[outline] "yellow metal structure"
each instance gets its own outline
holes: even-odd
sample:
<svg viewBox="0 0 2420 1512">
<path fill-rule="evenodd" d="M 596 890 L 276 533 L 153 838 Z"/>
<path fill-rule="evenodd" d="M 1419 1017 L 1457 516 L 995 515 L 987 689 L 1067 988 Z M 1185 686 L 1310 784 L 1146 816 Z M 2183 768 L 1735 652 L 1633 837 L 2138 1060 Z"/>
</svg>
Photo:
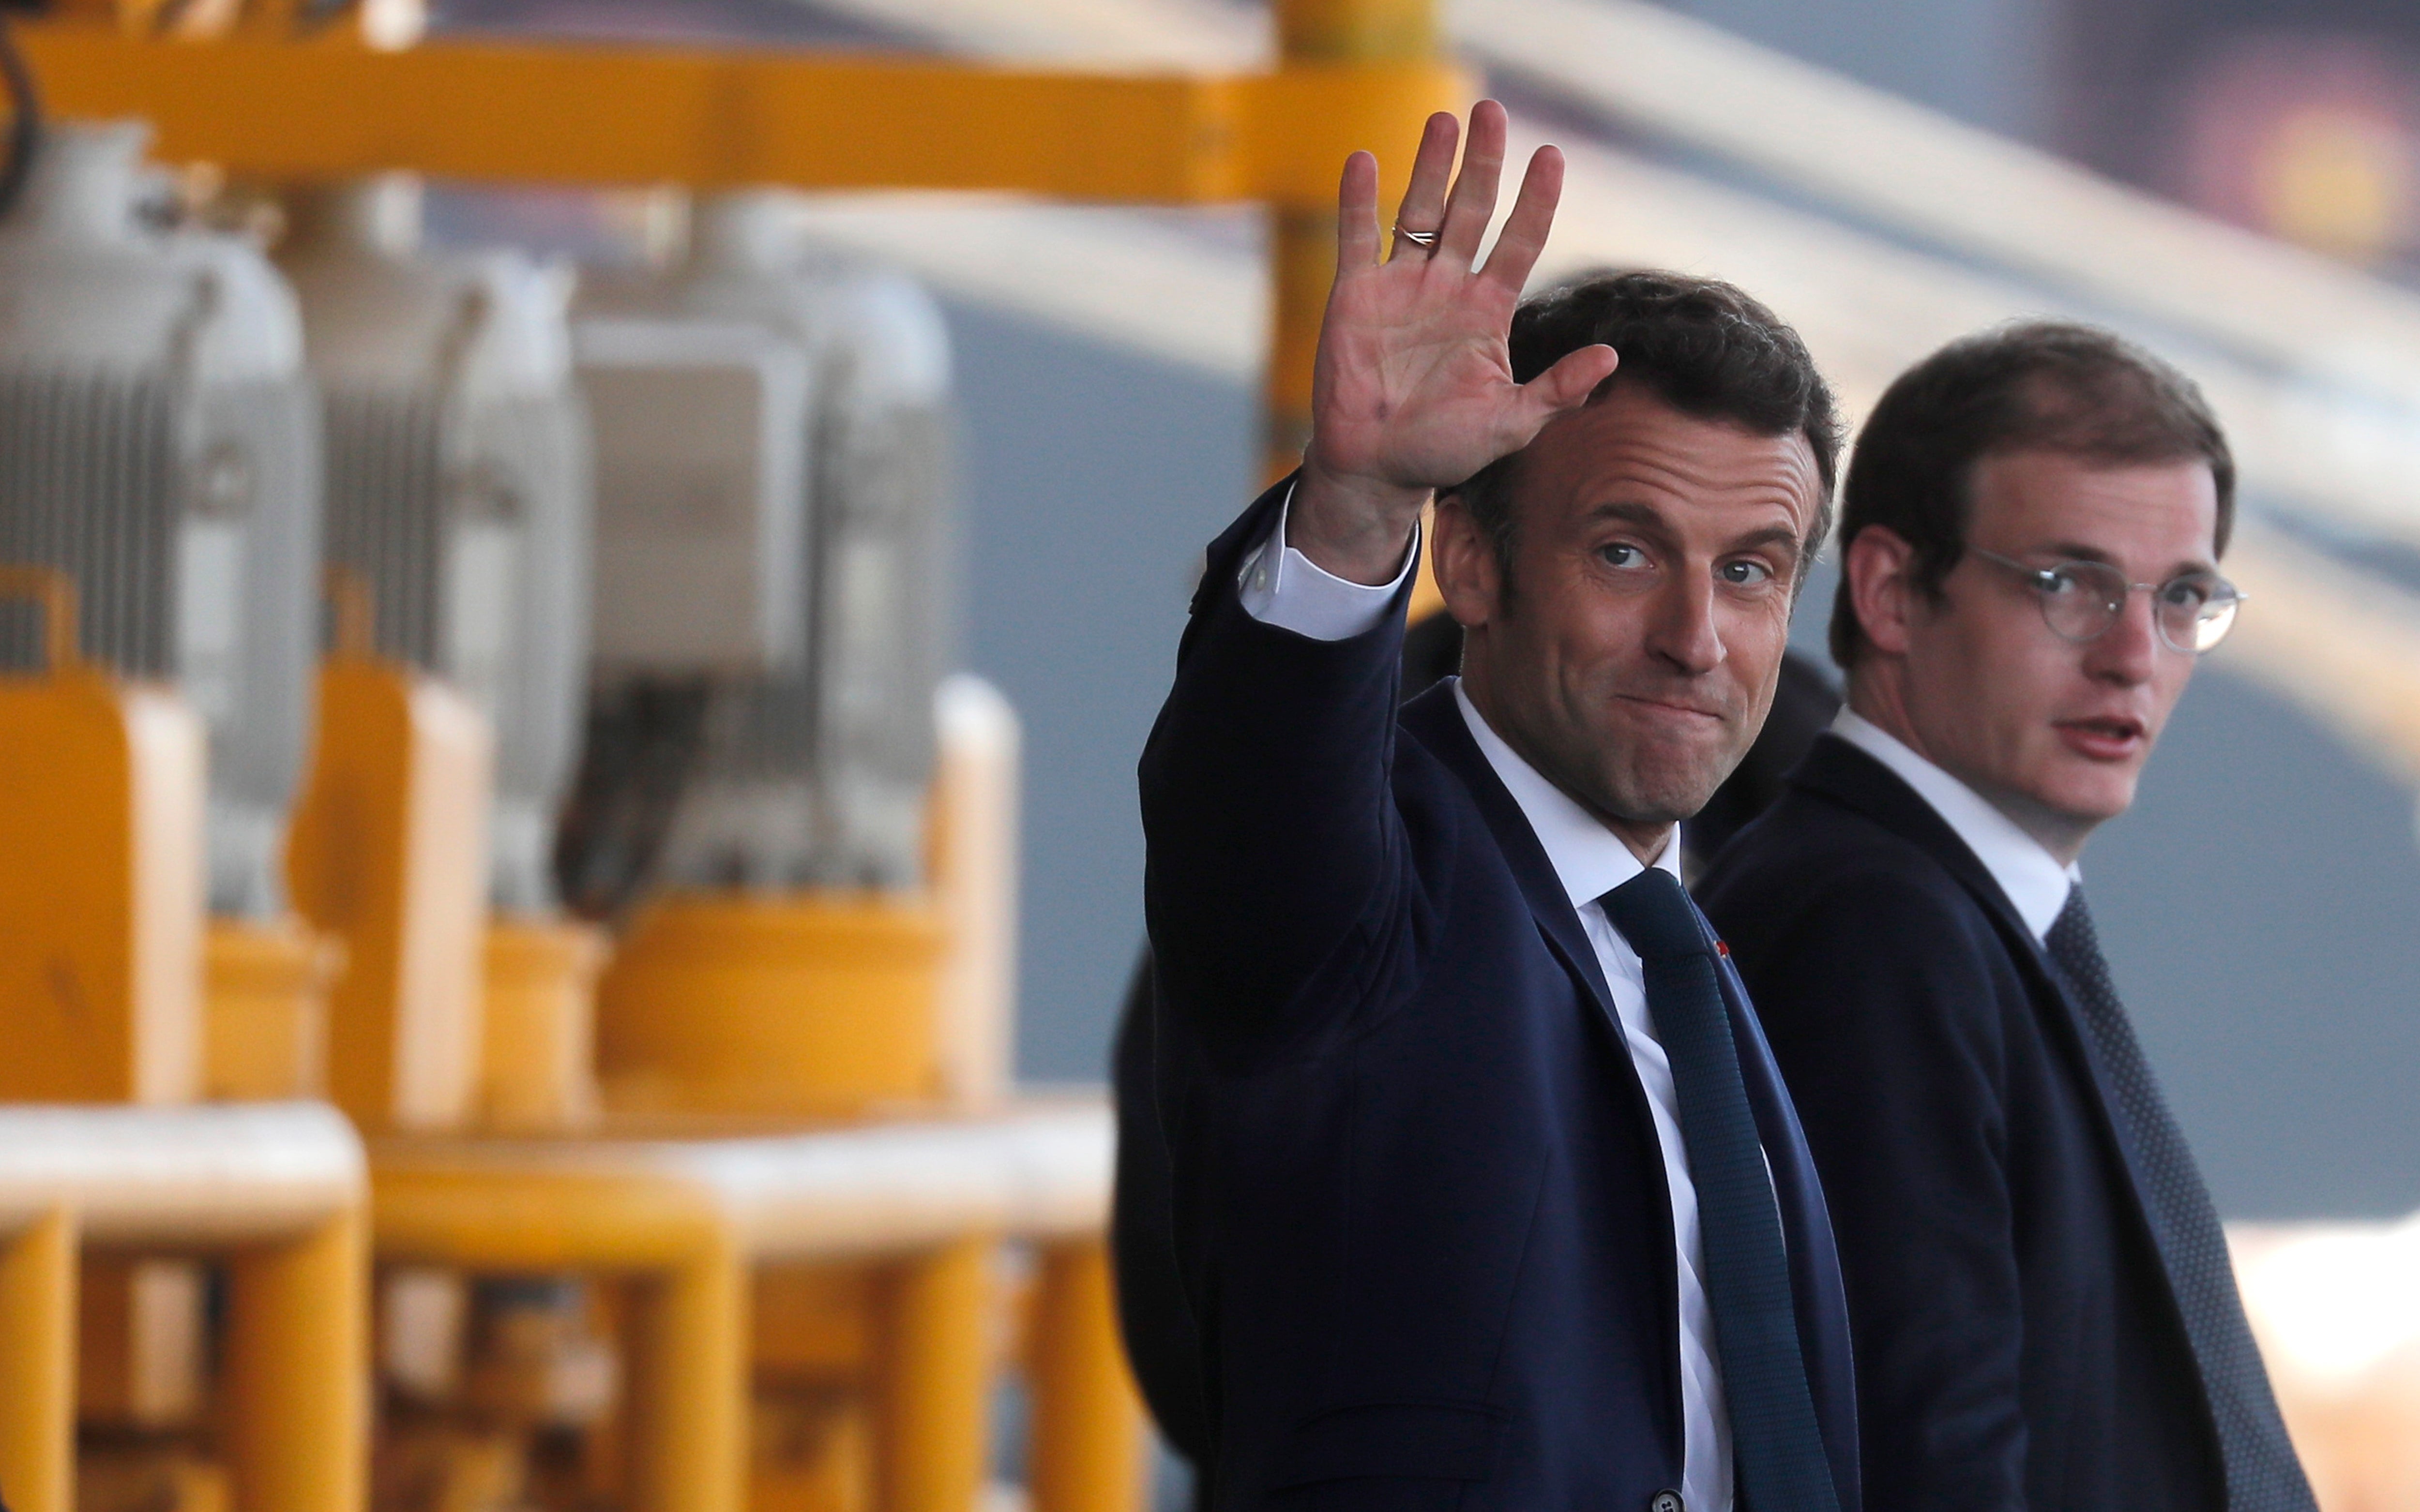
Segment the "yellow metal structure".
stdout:
<svg viewBox="0 0 2420 1512">
<path fill-rule="evenodd" d="M 862 1512 L 870 1504 L 873 1478 L 868 1370 L 875 1346 L 878 1274 L 868 1265 L 775 1264 L 758 1268 L 752 1300 L 753 1387 L 750 1512 Z"/>
<path fill-rule="evenodd" d="M 0 1479 L 18 1512 L 70 1512 L 73 1466 L 77 1288 L 77 1230 L 73 1212 L 62 1204 L 43 1212 L 0 1242 L 0 1400 L 9 1405 L 0 1415 Z"/>
<path fill-rule="evenodd" d="M 629 1364 L 628 1505 L 635 1512 L 736 1512 L 747 1483 L 752 1273 L 760 1268 L 868 1259 L 880 1261 L 872 1331 L 883 1366 L 875 1407 L 876 1505 L 883 1512 L 968 1512 L 982 1474 L 982 1420 L 963 1399 L 982 1383 L 982 1352 L 968 1358 L 958 1330 L 978 1306 L 988 1244 L 969 1236 L 1027 1237 L 1048 1245 L 1097 1239 L 1106 1219 L 1110 1160 L 1109 1114 L 1095 1103 L 1029 1106 L 980 1119 L 854 1126 L 815 1134 L 686 1140 L 595 1137 L 559 1140 L 391 1138 L 372 1146 L 378 1249 L 392 1260 L 511 1273 L 583 1272 L 634 1282 Z M 1045 1267 L 1045 1312 L 1080 1309 L 1048 1295 L 1057 1273 Z"/>
<path fill-rule="evenodd" d="M 17 1512 L 70 1512 L 74 1475 L 75 1333 L 79 1255 L 171 1251 L 224 1256 L 230 1273 L 221 1440 L 240 1512 L 359 1512 L 365 1482 L 365 1191 L 360 1142 L 344 1121 L 326 1108 L 290 1104 L 216 1108 L 0 1107 L 0 1480 Z"/>
<path fill-rule="evenodd" d="M 683 895 L 644 908 L 619 950 L 598 995 L 599 1069 L 609 1104 L 627 1113 L 858 1118 L 885 1103 L 933 1104 L 949 1091 L 942 1018 L 950 983 L 943 913 L 924 897 Z M 783 1512 L 841 1512 L 867 1481 L 879 1512 L 964 1512 L 982 1487 L 994 1244 L 977 1235 L 878 1266 L 787 1267 L 755 1285 L 788 1330 L 753 1329 L 751 1375 L 820 1356 L 837 1426 L 811 1455 L 803 1446 L 768 1489 L 789 1503 Z"/>
<path fill-rule="evenodd" d="M 313 1098 L 325 1095 L 328 991 L 342 970 L 343 948 L 289 918 L 262 921 L 219 918 L 210 920 L 205 941 L 204 987 L 206 1030 L 204 1095 L 217 1101 L 265 1101 Z"/>
<path fill-rule="evenodd" d="M 946 944 L 939 992 L 939 1097 L 954 1107 L 981 1109 L 1008 1096 L 1013 1078 L 1021 732 L 1015 711 L 999 690 L 980 679 L 963 674 L 945 680 L 936 697 L 936 766 L 927 810 L 927 871 L 934 905 L 942 916 Z"/>
<path fill-rule="evenodd" d="M 233 1512 L 233 1489 L 224 1468 L 178 1440 L 137 1440 L 85 1448 L 76 1457 L 75 1512 Z"/>
<path fill-rule="evenodd" d="M 204 1275 L 192 1260 L 102 1257 L 85 1261 L 78 1297 L 78 1416 L 85 1424 L 141 1429 L 169 1429 L 193 1426 L 203 1403 L 205 1352 Z"/>
<path fill-rule="evenodd" d="M 646 906 L 634 922 L 598 989 L 598 1070 L 609 1105 L 628 1111 L 844 1116 L 884 1102 L 930 1102 L 941 1091 L 936 1019 L 944 933 L 937 912 L 918 899 L 813 894 L 767 898 L 679 893 Z"/>
<path fill-rule="evenodd" d="M 482 1081 L 479 1122 L 489 1129 L 523 1132 L 574 1130 L 592 1124 L 599 1113 L 594 1038 L 596 987 L 612 948 L 602 931 L 592 925 L 561 919 L 499 918 L 489 924 L 484 949 Z"/>
<path fill-rule="evenodd" d="M 0 566 L 0 595 L 36 599 L 42 607 L 50 666 L 43 673 L 0 678 L 0 1099 L 167 1103 L 191 1100 L 201 1083 L 200 980 L 205 741 L 199 721 L 166 691 L 119 682 L 78 656 L 74 588 L 63 575 L 45 569 Z"/>
<path fill-rule="evenodd" d="M 385 1257 L 463 1271 L 599 1273 L 623 1331 L 628 1396 L 610 1436 L 629 1451 L 611 1481 L 637 1512 L 734 1512 L 750 1494 L 751 1385 L 781 1376 L 778 1419 L 822 1436 L 777 1476 L 756 1457 L 759 1512 L 968 1512 L 981 1492 L 997 1242 L 1028 1239 L 1041 1254 L 1027 1362 L 1036 1404 L 1032 1496 L 1037 1512 L 1128 1512 L 1140 1497 L 1141 1419 L 1115 1342 L 1105 1251 L 1108 1119 L 1092 1108 L 915 1129 L 868 1127 L 773 1140 L 394 1140 L 380 1147 L 377 1237 Z M 1469 82 L 1441 58 L 1426 0 L 1293 0 L 1279 7 L 1283 62 L 1273 73 L 1116 75 L 854 56 L 448 41 L 380 52 L 338 26 L 303 38 L 294 4 L 73 0 L 57 20 L 22 26 L 23 46 L 55 114 L 149 118 L 163 157 L 284 183 L 404 169 L 444 177 L 564 184 L 981 189 L 1111 202 L 1265 201 L 1276 208 L 1277 335 L 1270 377 L 1272 454 L 1299 448 L 1314 338 L 1330 275 L 1336 165 L 1354 147 L 1381 148 L 1391 200 L 1423 117 L 1466 100 Z M 861 1118 L 885 1105 L 1008 1107 L 1015 851 L 1013 718 L 971 704 L 957 746 L 945 705 L 929 893 L 901 898 L 669 897 L 644 910 L 599 984 L 594 1031 L 604 1103 L 659 1115 Z M 463 1127 L 582 1129 L 593 1115 L 582 993 L 601 956 L 595 937 L 537 921 L 499 921 L 480 939 L 483 731 L 439 689 L 367 657 L 358 605 L 320 681 L 320 743 L 295 824 L 287 871 L 300 910 L 345 949 L 326 1044 L 327 1081 L 335 1101 L 374 1128 Z M 228 1041 L 211 1059 L 212 1085 L 234 1090 L 305 1074 L 307 1033 L 270 1001 L 301 979 L 259 941 L 224 931 L 210 957 Z M 256 1444 L 237 1456 L 241 1512 L 272 1505 Z M 354 1261 L 334 1236 L 279 1263 L 328 1275 Z M 252 1382 L 257 1337 L 239 1305 L 230 1379 Z"/>
<path fill-rule="evenodd" d="M 307 783 L 294 818 L 286 868 L 295 907 L 312 926 L 342 943 L 346 964 L 331 994 L 326 1081 L 332 1099 L 366 1128 L 458 1128 L 475 1109 L 481 1065 L 480 992 L 486 908 L 486 806 L 490 741 L 484 717 L 459 694 L 408 668 L 376 659 L 341 641 L 319 673 L 318 739 Z"/>
<path fill-rule="evenodd" d="M 1405 145 L 1418 142 L 1429 113 L 1460 108 L 1470 93 L 1456 75 L 1450 87 L 1404 94 L 1384 132 L 1351 132 L 1349 140 L 1322 142 L 1315 162 L 1319 177 L 1300 183 L 1293 194 L 1269 196 L 1277 205 L 1272 229 L 1272 345 L 1264 391 L 1271 479 L 1295 467 L 1309 433 L 1313 357 L 1334 269 L 1337 182 L 1342 161 L 1356 147 L 1377 152 L 1382 172 L 1381 214 L 1390 211 L 1410 166 Z M 1374 78 L 1406 70 L 1444 71 L 1435 0 L 1275 0 L 1274 8 L 1281 63 L 1287 70 L 1327 70 Z"/>
<path fill-rule="evenodd" d="M 367 1226 L 356 1206 L 282 1243 L 247 1247 L 231 1257 L 222 1395 L 229 1405 L 225 1447 L 239 1512 L 359 1512 L 366 1489 L 367 1365 Z"/>
<path fill-rule="evenodd" d="M 1266 481 L 1274 482 L 1297 465 L 1310 434 L 1312 376 L 1319 334 L 1333 277 L 1336 254 L 1335 195 L 1339 167 L 1352 147 L 1377 152 L 1382 174 L 1379 214 L 1390 215 L 1410 163 L 1407 145 L 1418 141 L 1427 115 L 1436 110 L 1458 110 L 1472 92 L 1466 87 L 1404 99 L 1406 116 L 1391 123 L 1392 135 L 1363 137 L 1327 155 L 1326 179 L 1295 195 L 1272 196 L 1271 280 L 1271 346 L 1264 390 Z M 1280 54 L 1288 69 L 1348 69 L 1380 75 L 1390 69 L 1442 68 L 1440 23 L 1435 0 L 1274 0 Z M 1424 561 L 1408 613 L 1415 621 L 1442 608 L 1443 599 Z M 1419 119 L 1408 116 L 1417 101 Z"/>
<path fill-rule="evenodd" d="M 1462 102 L 1466 80 L 1425 51 L 1239 77 L 1047 72 L 863 55 L 438 41 L 398 52 L 373 51 L 338 33 L 308 44 L 251 35 L 196 43 L 147 38 L 69 19 L 21 28 L 22 43 L 52 111 L 69 116 L 142 116 L 156 125 L 158 153 L 272 181 L 341 178 L 396 168 L 442 177 L 610 186 L 677 182 L 698 189 L 778 184 L 805 188 L 939 188 L 1015 191 L 1075 199 L 1192 203 L 1260 199 L 1312 205 L 1332 197 L 1337 164 L 1351 148 L 1413 140 L 1427 111 Z"/>
<path fill-rule="evenodd" d="M 940 747 L 931 805 L 931 887 L 914 895 L 678 894 L 644 908 L 623 943 L 599 994 L 599 1060 L 608 1105 L 624 1113 L 808 1118 L 862 1117 L 884 1106 L 994 1106 L 1006 1096 L 1013 930 L 1017 735 L 1013 713 L 987 685 L 956 678 L 936 701 Z M 868 1481 L 874 1507 L 950 1512 L 969 1506 L 982 1487 L 997 1263 L 995 1236 L 972 1232 L 923 1252 L 869 1263 L 776 1267 L 754 1281 L 753 1372 L 768 1388 L 752 1410 L 797 1439 L 786 1453 L 753 1457 L 757 1512 L 845 1512 Z"/>
<path fill-rule="evenodd" d="M 990 1352 L 985 1334 L 991 1309 L 996 1245 L 992 1235 L 979 1231 L 894 1261 L 876 1273 L 873 1504 L 883 1512 L 960 1512 L 977 1503 L 985 1483 Z"/>
<path fill-rule="evenodd" d="M 1034 1425 L 1030 1478 L 1032 1503 L 1060 1512 L 1136 1512 L 1145 1474 L 1142 1409 L 1132 1384 L 1116 1323 L 1112 1273 L 1107 1244 L 1095 1238 L 1079 1238 L 1043 1249 L 1028 1344 L 1028 1378 Z"/>
</svg>

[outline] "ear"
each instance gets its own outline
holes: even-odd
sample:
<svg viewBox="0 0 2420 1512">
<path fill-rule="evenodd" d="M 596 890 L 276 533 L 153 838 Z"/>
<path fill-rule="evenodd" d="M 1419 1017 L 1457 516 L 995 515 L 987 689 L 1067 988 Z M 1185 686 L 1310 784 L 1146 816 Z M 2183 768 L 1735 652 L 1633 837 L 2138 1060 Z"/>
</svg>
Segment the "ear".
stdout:
<svg viewBox="0 0 2420 1512">
<path fill-rule="evenodd" d="M 1910 643 L 1909 622 L 1918 593 L 1910 576 L 1915 563 L 1915 549 L 1891 528 L 1870 524 L 1859 532 L 1844 551 L 1843 570 L 1850 584 L 1854 609 L 1866 640 L 1876 652 L 1885 656 L 1905 656 Z"/>
<path fill-rule="evenodd" d="M 1433 554 L 1433 569 L 1448 612 L 1466 630 L 1489 624 L 1500 614 L 1500 569 L 1493 544 L 1456 494 L 1444 494 L 1437 499 L 1433 518 L 1430 550 Z"/>
</svg>

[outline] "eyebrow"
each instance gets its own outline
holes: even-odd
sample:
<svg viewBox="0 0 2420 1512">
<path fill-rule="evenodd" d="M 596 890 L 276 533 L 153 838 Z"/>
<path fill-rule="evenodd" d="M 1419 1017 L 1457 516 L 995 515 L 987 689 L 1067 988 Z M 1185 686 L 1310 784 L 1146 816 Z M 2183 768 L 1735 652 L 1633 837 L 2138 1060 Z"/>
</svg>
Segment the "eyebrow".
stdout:
<svg viewBox="0 0 2420 1512">
<path fill-rule="evenodd" d="M 1587 515 L 1590 520 L 1622 520 L 1669 535 L 1672 529 L 1662 512 L 1652 505 L 1632 501 L 1616 501 L 1592 505 Z M 1725 553 L 1752 549 L 1774 544 L 1784 544 L 1796 548 L 1802 537 L 1794 528 L 1771 524 L 1752 531 L 1731 541 L 1722 548 Z"/>
<path fill-rule="evenodd" d="M 2083 561 L 2111 565 L 2118 565 L 2106 552 L 2083 543 L 2068 541 L 2052 543 L 2038 548 L 2040 552 L 2053 555 L 2061 560 Z M 2217 575 L 2218 569 L 2214 563 L 2189 561 L 2174 564 L 2160 580 L 2164 581 L 2193 574 Z"/>
<path fill-rule="evenodd" d="M 1755 548 L 1773 544 L 1786 545 L 1795 548 L 1801 544 L 1802 537 L 1795 529 L 1780 526 L 1768 526 L 1749 532 L 1734 540 L 1729 548 L 1733 551 Z"/>
<path fill-rule="evenodd" d="M 1587 514 L 1590 520 L 1621 520 L 1668 533 L 1670 527 L 1661 511 L 1651 505 L 1633 501 L 1609 501 L 1591 506 Z"/>
</svg>

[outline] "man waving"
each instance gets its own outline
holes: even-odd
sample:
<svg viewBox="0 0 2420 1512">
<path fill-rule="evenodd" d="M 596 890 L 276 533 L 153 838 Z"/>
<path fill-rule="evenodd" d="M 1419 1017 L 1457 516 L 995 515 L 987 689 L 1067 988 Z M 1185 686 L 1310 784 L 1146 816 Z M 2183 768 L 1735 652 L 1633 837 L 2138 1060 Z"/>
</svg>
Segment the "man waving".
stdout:
<svg viewBox="0 0 2420 1512">
<path fill-rule="evenodd" d="M 1157 965 L 1156 1091 L 1174 1174 L 1172 1241 L 1202 1351 L 1210 1506 L 1622 1512 L 1857 1512 L 1853 1396 L 1834 1243 L 1805 1144 L 1738 979 L 1679 885 L 1677 822 L 1695 811 L 1746 750 L 1772 700 L 1792 599 L 1828 514 L 1838 440 L 1832 399 L 1795 334 L 1745 293 L 1710 280 L 1641 272 L 1592 279 L 1519 305 L 1559 193 L 1560 154 L 1539 151 L 1491 256 L 1475 267 L 1504 160 L 1505 113 L 1481 102 L 1458 179 L 1454 118 L 1432 119 L 1383 261 L 1373 159 L 1357 153 L 1342 175 L 1338 276 L 1325 321 L 1305 463 L 1212 545 L 1171 694 L 1141 763 L 1149 925 Z M 1466 639 L 1462 674 L 1397 711 L 1400 642 L 1422 508 L 1434 495 L 1436 576 Z"/>
</svg>

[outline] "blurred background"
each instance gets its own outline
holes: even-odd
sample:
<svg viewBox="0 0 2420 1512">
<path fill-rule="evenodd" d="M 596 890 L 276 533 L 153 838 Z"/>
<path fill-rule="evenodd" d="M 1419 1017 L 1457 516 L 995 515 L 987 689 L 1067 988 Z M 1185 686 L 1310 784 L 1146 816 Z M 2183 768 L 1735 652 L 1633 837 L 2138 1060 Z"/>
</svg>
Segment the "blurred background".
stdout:
<svg viewBox="0 0 2420 1512">
<path fill-rule="evenodd" d="M 1261 479 L 1269 230 L 1261 209 L 1164 211 L 852 201 L 815 211 L 827 236 L 914 267 L 940 296 L 958 351 L 966 473 L 962 662 L 1005 688 L 1025 718 L 1028 749 L 1017 1067 L 1029 1079 L 1097 1080 L 1140 931 L 1140 839 L 1130 770 L 1166 686 L 1195 557 Z M 2223 1209 L 2242 1218 L 2389 1217 L 2420 1207 L 2420 855 L 2409 756 L 2349 733 L 2329 712 L 2225 656 L 2207 664 L 2130 816 L 2099 836 L 2088 857 L 2114 960 Z M 1708 0 L 1668 11 L 2231 225 L 2303 248 L 2398 285 L 2420 275 L 2420 14 L 2389 3 L 2227 4 Z M 1834 144 L 1738 141 L 1793 125 L 1784 103 L 1730 124 L 1664 118 L 1629 70 L 1704 63 L 1687 54 L 1623 65 L 1553 45 L 1571 10 L 1627 23 L 1612 7 L 1449 6 L 1460 54 L 1534 132 L 1602 149 L 1606 214 L 1652 223 L 1659 169 L 1762 212 L 1702 229 L 1568 226 L 1547 260 L 1564 270 L 1654 245 L 1669 261 L 1742 280 L 1811 331 L 1878 315 L 1864 341 L 1917 355 L 1917 334 L 2036 312 L 2079 313 L 2146 338 L 2217 388 L 2239 373 L 2302 391 L 2304 448 L 2346 446 L 2347 409 L 2410 435 L 2420 364 L 2335 398 L 2288 353 L 2233 350 L 2219 301 L 2257 302 L 2295 331 L 2292 288 L 2211 289 L 2207 312 L 2141 309 L 2122 285 L 2164 276 L 2127 225 L 2087 223 L 2066 268 L 2032 263 L 2040 207 L 1997 186 L 1964 184 L 1978 226 L 1944 226 L 1798 177 L 1796 152 L 1833 158 L 1840 177 L 1914 178 L 1915 116 L 1877 116 Z M 1001 5 L 761 0 L 450 0 L 431 12 L 438 29 L 852 46 L 1127 67 L 1256 67 L 1274 54 L 1264 8 L 1218 0 Z M 2304 547 L 2357 570 L 2369 609 L 2405 613 L 2420 581 L 2413 534 L 2264 474 L 2246 503 Z M 440 234 L 570 244 L 559 206 L 465 203 Z M 1872 248 L 1891 260 L 1758 282 L 1807 238 L 1808 262 Z M 1821 658 L 1830 579 L 1801 602 L 1799 643 Z M 2312 367 L 2362 364 L 2360 352 L 2312 352 Z M 2309 346 L 2346 340 L 2314 310 Z M 1878 370 L 1836 375 L 1857 402 Z"/>
<path fill-rule="evenodd" d="M 2204 664 L 2129 813 L 2086 855 L 2108 953 L 2223 1213 L 2329 1512 L 2419 1505 L 2420 1103 L 2420 10 L 2381 0 L 74 0 L 18 24 L 30 80 L 55 117 L 0 232 L 0 557 L 77 579 L 85 598 L 36 627 L 52 578 L 9 579 L 0 650 L 23 677 L 56 660 L 62 623 L 116 676 L 172 684 L 195 714 L 192 852 L 210 1041 L 71 1080 L 0 1076 L 0 1100 L 153 1102 L 326 1094 L 372 1137 L 371 1161 L 489 1180 L 505 1156 L 436 1160 L 410 1138 L 511 1134 L 600 1149 L 634 1129 L 883 1122 L 909 1104 L 962 1119 L 1101 1079 L 1142 930 L 1134 765 L 1165 689 L 1201 550 L 1299 444 L 1334 162 L 1362 145 L 1402 168 L 1422 111 L 1491 93 L 1512 109 L 1516 144 L 1562 143 L 1573 173 L 1542 283 L 1587 267 L 1666 265 L 1736 280 L 1798 326 L 1856 416 L 1896 372 L 1951 336 L 2027 314 L 2095 319 L 2154 347 L 2205 384 L 2240 452 L 2245 520 L 2227 569 L 2253 595 L 2238 634 Z M 908 1409 L 874 1386 L 919 1292 L 970 1272 L 825 1267 L 753 1295 L 795 1337 L 756 1353 L 753 1442 L 802 1444 L 791 1472 L 752 1471 L 758 1512 L 961 1505 L 955 1487 L 1024 1479 L 1040 1512 L 1118 1512 L 1130 1410 L 1102 1375 L 1097 1234 L 1107 1146 L 1096 1118 L 1074 1136 L 1078 1219 L 1038 1218 L 1021 1258 L 980 1260 L 1013 1303 L 934 1303 L 985 1360 L 1026 1350 L 1033 1391 L 953 1388 L 1035 1424 L 1033 1439 L 939 1471 L 879 1447 Z M 487 1512 L 655 1497 L 582 1459 L 652 1370 L 612 1288 L 482 1239 L 380 1254 L 381 1512 Z M 79 1336 L 220 1337 L 225 1284 L 124 1263 L 87 1287 Z M 192 1442 L 193 1410 L 136 1410 L 133 1385 L 83 1401 L 85 1499 L 210 1512 L 209 1475 L 101 1477 L 94 1446 Z M 228 1030 L 252 968 L 287 970 L 327 1026 L 273 1072 L 225 1070 L 290 1030 L 273 1004 Z M 848 1026 L 762 1043 L 763 1016 L 804 992 Z M 827 59 L 795 118 L 744 64 Z M 455 817 L 451 838 L 368 840 L 379 805 Z M 951 79 L 1036 79 L 1032 131 Z M 1800 602 L 1796 643 L 1822 662 L 1829 562 Z M 25 1002 L 57 989 L 50 956 L 0 944 Z M 36 801 L 0 842 L 67 846 Z M 479 977 L 446 992 L 406 981 L 425 955 Z M 184 532 L 141 547 L 131 497 Z M 210 291 L 182 316 L 147 314 L 169 286 Z M 546 60 L 604 58 L 633 71 L 545 74 Z M 659 117 L 696 129 L 670 147 L 644 139 Z M 986 1208 L 949 1233 L 1016 1229 Z M 425 70 L 346 73 L 355 54 Z M 1086 103 L 1121 79 L 1162 93 Z M 450 725 L 412 677 L 465 704 Z M 20 763 L 18 792 L 68 779 Z"/>
</svg>

